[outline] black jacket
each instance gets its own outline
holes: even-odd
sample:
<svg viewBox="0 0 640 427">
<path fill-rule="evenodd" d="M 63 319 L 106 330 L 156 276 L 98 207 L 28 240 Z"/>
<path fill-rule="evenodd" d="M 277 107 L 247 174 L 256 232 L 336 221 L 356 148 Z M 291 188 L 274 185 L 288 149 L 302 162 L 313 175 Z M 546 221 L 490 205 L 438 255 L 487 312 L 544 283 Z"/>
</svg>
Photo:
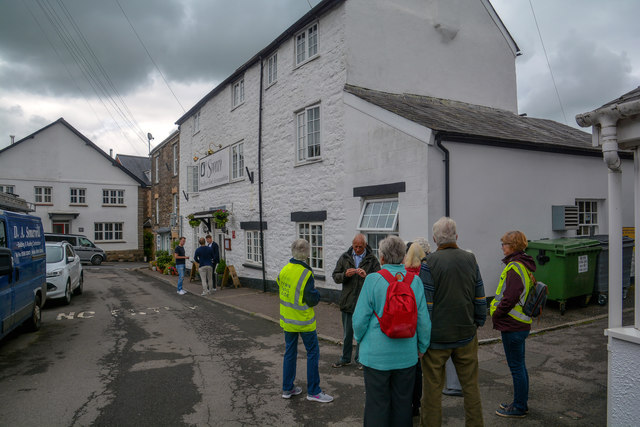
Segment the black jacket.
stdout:
<svg viewBox="0 0 640 427">
<path fill-rule="evenodd" d="M 332 275 L 334 281 L 338 284 L 342 284 L 342 291 L 339 303 L 341 311 L 348 313 L 353 313 L 361 290 L 365 279 L 356 274 L 350 277 L 345 277 L 345 272 L 350 268 L 355 268 L 353 256 L 353 249 L 351 246 L 346 252 L 342 254 L 337 263 Z M 371 248 L 367 245 L 364 258 L 362 260 L 359 267 L 363 269 L 368 274 L 376 272 L 380 269 L 380 264 L 377 258 L 373 254 Z"/>
</svg>

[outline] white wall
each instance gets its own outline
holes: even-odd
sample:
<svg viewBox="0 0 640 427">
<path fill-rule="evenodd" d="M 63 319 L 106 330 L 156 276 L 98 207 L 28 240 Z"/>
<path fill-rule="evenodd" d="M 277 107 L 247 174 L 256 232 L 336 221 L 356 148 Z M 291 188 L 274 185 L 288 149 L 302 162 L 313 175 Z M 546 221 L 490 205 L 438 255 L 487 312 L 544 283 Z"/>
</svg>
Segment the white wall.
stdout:
<svg viewBox="0 0 640 427">
<path fill-rule="evenodd" d="M 575 199 L 597 199 L 601 201 L 599 205 L 599 234 L 608 234 L 607 201 L 607 172 L 601 158 L 580 156 L 448 142 L 442 144 L 450 151 L 451 185 L 451 217 L 458 223 L 459 245 L 476 253 L 488 296 L 495 292 L 503 265 L 499 239 L 507 231 L 516 229 L 523 231 L 530 240 L 545 238 L 574 237 L 576 231 L 556 232 L 552 231 L 551 205 L 575 205 Z M 633 224 L 633 213 L 631 203 L 626 203 L 624 210 L 624 224 Z M 624 194 L 632 195 L 631 176 L 624 177 Z M 436 165 L 438 175 L 444 180 L 444 170 Z M 622 165 L 626 169 L 633 166 L 629 160 Z M 435 157 L 443 158 L 439 152 Z"/>
<path fill-rule="evenodd" d="M 35 202 L 34 186 L 52 186 L 52 206 L 38 205 L 34 214 L 42 219 L 45 232 L 52 232 L 52 222 L 49 216 L 50 212 L 63 212 L 80 214 L 71 223 L 70 233 L 85 234 L 89 239 L 94 240 L 94 222 L 123 222 L 123 241 L 112 243 L 96 241 L 97 245 L 108 251 L 138 249 L 138 183 L 124 172 L 116 167 L 62 124 L 58 123 L 36 134 L 33 139 L 23 141 L 0 154 L 0 182 L 15 185 L 15 193 L 29 202 Z M 102 203 L 102 189 L 124 189 L 126 207 L 105 207 Z M 86 206 L 70 205 L 70 191 L 72 187 L 86 188 Z"/>
<path fill-rule="evenodd" d="M 628 328 L 617 328 L 613 330 L 609 329 L 605 332 L 609 337 L 610 358 L 609 362 L 610 388 L 608 396 L 609 415 L 608 422 L 613 426 L 628 426 L 637 425 L 640 418 L 640 408 L 637 404 L 640 398 L 640 370 L 637 369 L 640 346 L 638 331 L 630 327 Z"/>
<path fill-rule="evenodd" d="M 348 74 L 347 82 L 354 85 L 395 93 L 412 93 L 462 101 L 504 109 L 517 112 L 517 101 L 515 63 L 515 54 L 481 0 L 396 0 L 392 2 L 385 0 L 350 0 L 345 3 L 346 13 L 346 33 Z M 448 39 L 447 34 L 456 35 Z"/>
</svg>

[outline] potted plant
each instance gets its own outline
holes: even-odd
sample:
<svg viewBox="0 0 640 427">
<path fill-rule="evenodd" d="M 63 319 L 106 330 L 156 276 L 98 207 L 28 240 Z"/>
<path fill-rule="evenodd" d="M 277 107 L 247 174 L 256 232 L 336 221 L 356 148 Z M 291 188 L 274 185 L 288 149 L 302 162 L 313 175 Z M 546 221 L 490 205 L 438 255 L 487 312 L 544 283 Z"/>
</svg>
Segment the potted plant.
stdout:
<svg viewBox="0 0 640 427">
<path fill-rule="evenodd" d="M 187 216 L 189 223 L 190 226 L 194 228 L 196 228 L 200 226 L 201 220 L 196 218 L 195 219 L 193 214 L 191 214 Z"/>
<path fill-rule="evenodd" d="M 230 212 L 225 209 L 219 209 L 213 212 L 213 217 L 216 227 L 220 229 L 224 229 L 226 224 L 229 220 Z"/>
<path fill-rule="evenodd" d="M 222 258 L 217 265 L 215 272 L 217 276 L 217 278 L 216 282 L 218 286 L 222 287 L 222 279 L 224 275 L 224 272 L 226 268 L 226 261 Z"/>
</svg>

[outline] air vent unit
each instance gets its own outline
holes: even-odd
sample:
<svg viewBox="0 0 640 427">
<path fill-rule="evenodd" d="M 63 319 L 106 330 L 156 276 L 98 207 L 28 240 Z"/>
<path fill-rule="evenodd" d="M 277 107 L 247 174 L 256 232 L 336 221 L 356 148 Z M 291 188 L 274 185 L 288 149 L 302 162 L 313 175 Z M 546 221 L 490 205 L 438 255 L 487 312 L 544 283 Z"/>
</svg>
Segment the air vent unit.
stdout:
<svg viewBox="0 0 640 427">
<path fill-rule="evenodd" d="M 578 230 L 578 207 L 573 205 L 567 206 L 552 206 L 552 230 L 557 231 L 574 230 Z"/>
</svg>

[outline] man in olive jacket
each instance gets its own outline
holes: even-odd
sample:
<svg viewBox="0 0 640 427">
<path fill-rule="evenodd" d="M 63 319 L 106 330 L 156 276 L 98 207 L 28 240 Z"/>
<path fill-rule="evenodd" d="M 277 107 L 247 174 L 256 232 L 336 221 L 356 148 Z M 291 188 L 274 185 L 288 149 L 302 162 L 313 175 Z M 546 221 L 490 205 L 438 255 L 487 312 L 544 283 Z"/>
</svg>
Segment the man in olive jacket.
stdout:
<svg viewBox="0 0 640 427">
<path fill-rule="evenodd" d="M 371 273 L 376 272 L 381 269 L 379 262 L 366 242 L 366 237 L 362 234 L 357 234 L 352 241 L 352 246 L 346 252 L 342 254 L 337 263 L 332 275 L 334 281 L 338 284 L 342 284 L 342 290 L 339 303 L 342 316 L 343 329 L 344 333 L 343 346 L 343 354 L 339 361 L 331 365 L 335 368 L 339 368 L 350 364 L 353 348 L 353 335 L 352 316 L 361 290 L 366 276 Z M 358 363 L 358 347 L 356 346 L 355 356 L 354 360 Z"/>
</svg>

